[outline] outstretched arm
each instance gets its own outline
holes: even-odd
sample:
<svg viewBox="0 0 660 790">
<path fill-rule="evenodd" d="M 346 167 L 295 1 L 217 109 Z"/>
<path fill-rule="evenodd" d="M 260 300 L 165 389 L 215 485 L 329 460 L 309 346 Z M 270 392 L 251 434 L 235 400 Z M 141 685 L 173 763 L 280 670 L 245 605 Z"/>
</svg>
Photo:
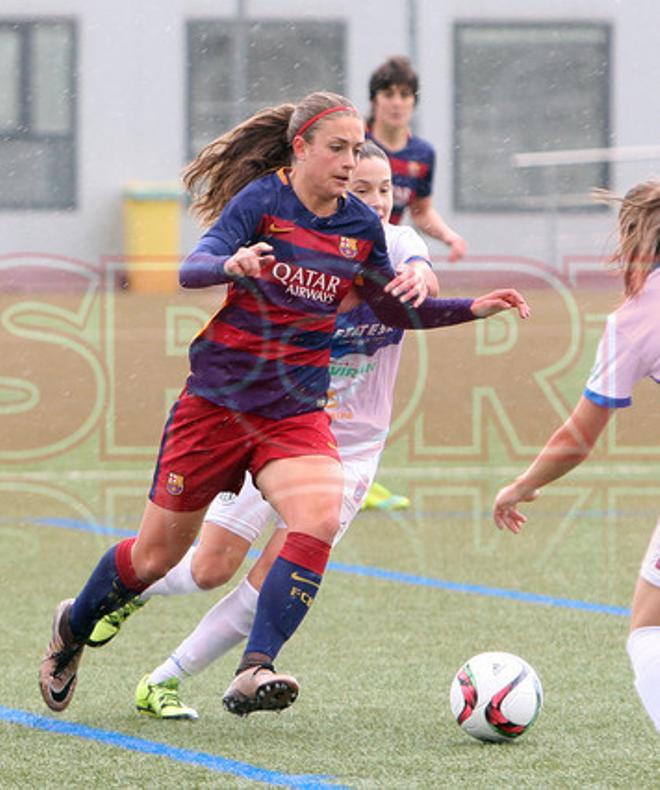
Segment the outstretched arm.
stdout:
<svg viewBox="0 0 660 790">
<path fill-rule="evenodd" d="M 527 519 L 518 509 L 518 503 L 533 501 L 539 494 L 539 489 L 566 474 L 585 460 L 588 456 L 611 416 L 612 409 L 597 405 L 583 395 L 571 415 L 561 427 L 554 433 L 537 457 L 526 471 L 512 483 L 500 490 L 495 499 L 493 515 L 497 527 L 501 529 L 505 527 L 515 533 L 519 532 Z"/>
<path fill-rule="evenodd" d="M 529 309 L 523 297 L 513 289 L 501 289 L 476 299 L 446 299 L 428 298 L 416 307 L 403 302 L 395 294 L 400 291 L 395 278 L 385 282 L 378 272 L 365 270 L 357 288 L 358 294 L 365 299 L 379 319 L 387 325 L 407 329 L 426 329 L 466 322 L 479 318 L 484 318 L 515 306 L 523 319 L 529 316 Z"/>
</svg>

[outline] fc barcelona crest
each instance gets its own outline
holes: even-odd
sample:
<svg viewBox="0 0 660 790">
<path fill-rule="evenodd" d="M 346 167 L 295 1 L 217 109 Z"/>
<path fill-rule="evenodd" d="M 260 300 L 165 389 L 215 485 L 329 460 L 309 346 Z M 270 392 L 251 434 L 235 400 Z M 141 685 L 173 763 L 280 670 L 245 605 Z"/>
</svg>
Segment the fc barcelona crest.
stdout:
<svg viewBox="0 0 660 790">
<path fill-rule="evenodd" d="M 172 472 L 168 474 L 166 489 L 169 494 L 175 496 L 181 495 L 184 490 L 184 476 Z"/>
<path fill-rule="evenodd" d="M 409 176 L 415 178 L 419 176 L 421 170 L 421 166 L 418 162 L 413 160 L 408 162 L 408 172 Z"/>
<path fill-rule="evenodd" d="M 353 238 L 341 236 L 339 243 L 339 251 L 342 256 L 348 259 L 352 259 L 356 257 L 358 253 L 358 240 Z"/>
</svg>

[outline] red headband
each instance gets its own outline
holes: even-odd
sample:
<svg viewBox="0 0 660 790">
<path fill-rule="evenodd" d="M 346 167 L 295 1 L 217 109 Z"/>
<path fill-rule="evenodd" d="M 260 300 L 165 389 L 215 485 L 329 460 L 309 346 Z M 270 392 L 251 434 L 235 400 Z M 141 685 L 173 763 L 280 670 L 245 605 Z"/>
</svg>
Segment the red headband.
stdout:
<svg viewBox="0 0 660 790">
<path fill-rule="evenodd" d="M 306 121 L 297 131 L 294 136 L 302 136 L 307 129 L 322 118 L 332 113 L 337 112 L 346 111 L 357 112 L 355 108 L 351 106 L 336 106 L 334 107 L 328 108 L 316 114 Z"/>
</svg>

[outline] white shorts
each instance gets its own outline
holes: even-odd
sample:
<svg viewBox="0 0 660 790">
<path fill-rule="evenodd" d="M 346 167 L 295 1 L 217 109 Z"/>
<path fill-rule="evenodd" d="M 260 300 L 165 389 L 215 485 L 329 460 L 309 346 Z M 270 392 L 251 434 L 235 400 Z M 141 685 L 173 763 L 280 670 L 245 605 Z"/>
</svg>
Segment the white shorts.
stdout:
<svg viewBox="0 0 660 790">
<path fill-rule="evenodd" d="M 640 576 L 649 583 L 660 588 L 660 520 L 659 520 L 651 539 L 640 569 Z"/>
<path fill-rule="evenodd" d="M 274 524 L 278 529 L 287 527 L 264 498 L 248 476 L 239 494 L 221 493 L 213 501 L 209 507 L 204 520 L 215 523 L 252 543 L 256 540 L 269 525 Z M 342 459 L 344 479 L 344 494 L 340 516 L 340 529 L 335 538 L 333 545 L 337 544 L 359 511 L 375 476 L 380 458 L 380 453 L 368 459 Z"/>
</svg>

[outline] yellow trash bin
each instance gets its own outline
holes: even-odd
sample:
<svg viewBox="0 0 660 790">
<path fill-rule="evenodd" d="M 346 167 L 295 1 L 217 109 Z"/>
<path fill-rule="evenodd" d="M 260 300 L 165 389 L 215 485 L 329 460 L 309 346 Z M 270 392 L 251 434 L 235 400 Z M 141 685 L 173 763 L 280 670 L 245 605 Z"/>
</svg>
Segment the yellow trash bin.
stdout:
<svg viewBox="0 0 660 790">
<path fill-rule="evenodd" d="M 178 288 L 178 270 L 180 250 L 180 189 L 177 182 L 135 182 L 127 185 L 123 194 L 124 239 L 125 254 L 127 258 L 127 276 L 129 288 L 133 291 L 147 293 L 171 293 Z"/>
</svg>

